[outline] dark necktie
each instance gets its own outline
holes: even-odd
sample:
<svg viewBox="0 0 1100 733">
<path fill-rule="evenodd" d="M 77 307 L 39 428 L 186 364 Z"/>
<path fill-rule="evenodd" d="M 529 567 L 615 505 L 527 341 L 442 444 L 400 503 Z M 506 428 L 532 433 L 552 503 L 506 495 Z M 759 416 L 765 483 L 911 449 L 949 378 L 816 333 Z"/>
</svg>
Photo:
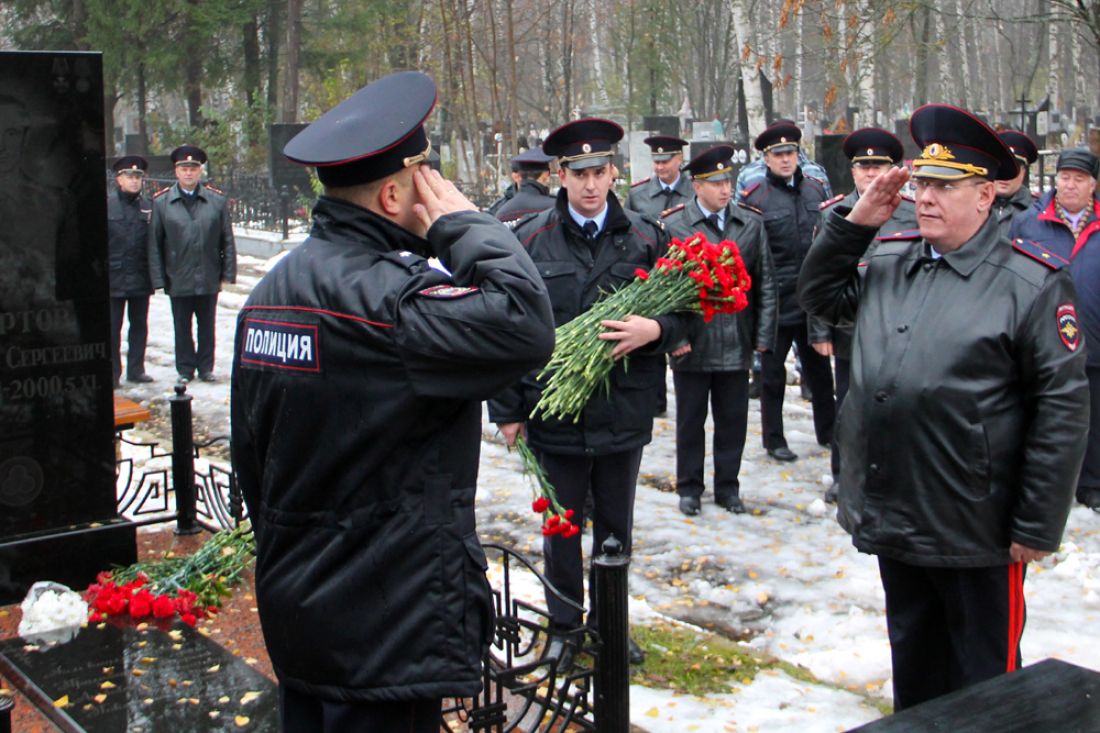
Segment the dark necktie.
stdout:
<svg viewBox="0 0 1100 733">
<path fill-rule="evenodd" d="M 707 218 L 708 222 L 709 222 L 716 232 L 721 233 L 722 229 L 720 223 L 718 214 L 712 212 Z"/>
<path fill-rule="evenodd" d="M 664 190 L 665 197 L 664 208 L 666 210 L 671 207 L 673 198 L 675 194 L 675 190 L 670 187 L 665 187 Z"/>
<path fill-rule="evenodd" d="M 595 258 L 596 252 L 597 237 L 598 231 L 598 226 L 595 221 L 590 220 L 585 222 L 582 228 L 584 234 L 586 238 L 586 242 L 593 258 Z"/>
</svg>

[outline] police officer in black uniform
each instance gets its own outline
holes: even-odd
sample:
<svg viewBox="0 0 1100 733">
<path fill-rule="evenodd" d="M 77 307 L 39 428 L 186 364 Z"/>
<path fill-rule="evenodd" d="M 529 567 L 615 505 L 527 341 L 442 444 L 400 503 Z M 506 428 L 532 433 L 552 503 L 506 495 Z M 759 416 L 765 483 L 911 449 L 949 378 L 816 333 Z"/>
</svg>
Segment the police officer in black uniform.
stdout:
<svg viewBox="0 0 1100 733">
<path fill-rule="evenodd" d="M 839 205 L 850 209 L 875 178 L 901 162 L 904 155 L 903 145 L 895 135 L 879 128 L 864 128 L 848 134 L 841 147 L 850 161 L 855 190 L 846 195 L 838 195 L 821 205 L 822 218 Z M 849 385 L 851 348 L 851 327 L 839 326 L 832 330 L 831 348 L 826 344 L 815 344 L 814 348 L 826 356 L 835 356 L 835 383 L 836 411 L 840 410 Z M 897 208 L 889 220 L 879 230 L 879 235 L 890 235 L 900 232 L 910 232 L 916 229 L 915 201 L 903 195 Z M 831 459 L 833 484 L 825 491 L 825 502 L 835 503 L 839 490 L 841 453 L 834 434 Z"/>
<path fill-rule="evenodd" d="M 650 147 L 654 170 L 653 176 L 634 182 L 628 195 L 625 207 L 630 210 L 657 218 L 664 212 L 693 198 L 694 194 L 689 178 L 681 174 L 681 167 L 683 163 L 683 149 L 689 142 L 678 137 L 666 136 L 650 136 L 642 141 Z"/>
<path fill-rule="evenodd" d="M 732 202 L 734 147 L 720 144 L 701 152 L 683 168 L 691 176 L 695 195 L 691 202 L 674 208 L 663 221 L 670 236 L 683 240 L 701 231 L 710 242 L 735 241 L 752 282 L 746 309 L 734 314 L 719 314 L 707 325 L 697 320 L 688 346 L 674 352 L 671 359 L 676 395 L 677 490 L 680 511 L 688 516 L 699 514 L 704 484 L 705 423 L 709 402 L 713 409 L 714 496 L 716 504 L 730 512 L 742 513 L 746 510 L 739 492 L 739 473 L 746 436 L 748 408 L 748 376 L 755 352 L 766 352 L 774 347 L 777 323 L 778 303 L 770 250 L 761 217 L 744 204 Z"/>
<path fill-rule="evenodd" d="M 1034 206 L 1039 197 L 1031 192 L 1028 184 L 1030 166 L 1038 160 L 1038 148 L 1032 139 L 1024 133 L 1014 130 L 1005 130 L 998 133 L 1019 163 L 1019 170 L 1016 176 L 1010 180 L 995 181 L 996 197 L 994 203 L 993 213 L 1000 225 L 1002 234 L 1007 237 L 1010 231 L 1013 219 L 1019 214 Z"/>
<path fill-rule="evenodd" d="M 120 350 L 124 315 L 129 315 L 126 381 L 136 383 L 149 383 L 154 379 L 145 372 L 144 359 L 147 342 L 149 301 L 153 291 L 149 267 L 148 234 L 153 202 L 141 192 L 148 163 L 142 156 L 131 155 L 119 158 L 113 165 L 118 190 L 108 196 L 107 207 L 110 294 L 111 298 L 112 354 L 115 387 L 119 386 L 122 370 Z"/>
<path fill-rule="evenodd" d="M 512 168 L 520 177 L 515 195 L 496 210 L 495 216 L 501 221 L 512 226 L 525 216 L 542 211 L 554 205 L 555 199 L 549 193 L 549 186 L 551 178 L 550 164 L 554 161 L 553 157 L 546 154 L 539 148 L 532 148 L 512 158 Z"/>
<path fill-rule="evenodd" d="M 528 419 L 542 391 L 534 372 L 489 403 L 489 415 L 511 444 L 523 429 L 562 505 L 574 511 L 574 522 L 585 525 L 584 499 L 590 491 L 594 502 L 593 554 L 600 551 L 605 540 L 613 534 L 630 552 L 635 491 L 643 448 L 650 440 L 664 354 L 682 345 L 695 315 L 677 314 L 653 318 L 632 316 L 623 321 L 607 321 L 601 338 L 614 343 L 613 355 L 619 362 L 610 374 L 608 391 L 598 390 L 575 423 L 544 416 Z M 558 127 L 543 143 L 544 151 L 559 158 L 562 187 L 554 207 L 523 220 L 514 232 L 536 264 L 549 293 L 557 326 L 569 321 L 590 308 L 598 298 L 633 281 L 637 268 L 648 270 L 666 250 L 668 238 L 658 221 L 622 208 L 611 190 L 614 176 L 613 147 L 624 134 L 618 124 L 602 119 L 583 119 Z M 547 579 L 568 598 L 582 605 L 584 568 L 580 535 L 546 537 L 544 551 Z M 547 592 L 553 638 L 547 654 L 557 656 L 562 667 L 569 668 L 582 624 L 581 612 Z M 631 662 L 639 663 L 644 659 L 641 649 L 631 642 Z M 595 598 L 592 594 L 587 623 L 596 625 Z"/>
<path fill-rule="evenodd" d="M 1076 313 L 1076 293 L 1069 273 L 1032 242 L 1005 239 L 990 212 L 995 196 L 993 181 L 1015 178 L 1019 164 L 997 134 L 970 113 L 948 105 L 925 105 L 914 112 L 909 126 L 922 155 L 913 161 L 919 233 L 882 240 L 868 257 L 867 248 L 900 202 L 899 191 L 909 177 L 907 169 L 892 169 L 877 178 L 850 211 L 839 207 L 829 215 L 803 266 L 798 293 L 806 310 L 833 323 L 854 323 L 851 383 L 839 429 L 843 458 L 837 517 L 858 550 L 879 556 L 893 666 L 894 706 L 898 711 L 1020 667 L 1020 640 L 1026 615 L 1023 587 L 1026 564 L 1058 550 L 1084 453 L 1089 410 L 1084 349 Z"/>
<path fill-rule="evenodd" d="M 311 236 L 261 279 L 238 316 L 231 401 L 233 461 L 257 539 L 256 594 L 264 637 L 280 687 L 282 730 L 297 732 L 437 733 L 442 697 L 471 697 L 481 688 L 481 657 L 493 635 L 491 592 L 485 577 L 486 560 L 476 534 L 474 509 L 482 401 L 548 358 L 553 346 L 553 313 L 534 264 L 507 228 L 474 206 L 426 163 L 431 147 L 423 127 L 436 99 L 436 84 L 420 72 L 400 72 L 369 84 L 300 132 L 283 150 L 290 160 L 315 167 L 326 192 L 315 204 Z M 428 255 L 438 257 L 451 275 L 429 266 Z"/>
<path fill-rule="evenodd" d="M 835 412 L 832 371 L 829 358 L 820 354 L 812 346 L 832 343 L 830 329 L 819 323 L 810 323 L 797 301 L 796 288 L 798 274 L 818 223 L 820 205 L 827 199 L 825 183 L 803 173 L 797 162 L 802 132 L 798 126 L 787 122 L 777 122 L 763 131 L 754 142 L 755 148 L 762 152 L 768 170 L 763 180 L 740 192 L 740 200 L 762 212 L 769 245 L 772 250 L 779 301 L 779 326 L 775 349 L 762 354 L 761 416 L 763 445 L 769 456 L 780 461 L 795 461 L 798 456 L 789 448 L 784 434 L 782 410 L 786 388 L 785 361 L 793 343 L 797 347 L 803 378 L 810 386 L 815 431 L 818 443 L 823 446 L 831 445 Z"/>
</svg>

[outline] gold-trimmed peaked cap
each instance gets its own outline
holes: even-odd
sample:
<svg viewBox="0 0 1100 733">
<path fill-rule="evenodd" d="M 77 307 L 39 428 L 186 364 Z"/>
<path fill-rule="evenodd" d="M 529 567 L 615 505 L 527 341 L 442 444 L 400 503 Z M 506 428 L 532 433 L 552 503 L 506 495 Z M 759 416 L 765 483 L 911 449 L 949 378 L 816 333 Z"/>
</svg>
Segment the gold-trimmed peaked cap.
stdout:
<svg viewBox="0 0 1100 733">
<path fill-rule="evenodd" d="M 1039 154 L 1038 149 L 1035 143 L 1029 136 L 1022 132 L 1015 130 L 1007 129 L 998 133 L 999 137 L 1004 141 L 1021 165 L 1026 166 L 1034 163 L 1038 160 Z"/>
<path fill-rule="evenodd" d="M 596 118 L 584 118 L 567 123 L 555 129 L 544 141 L 542 146 L 544 153 L 557 157 L 561 166 L 573 169 L 580 169 L 600 166 L 611 162 L 615 144 L 623 138 L 623 129 L 617 124 L 609 120 Z"/>
<path fill-rule="evenodd" d="M 208 158 L 206 152 L 201 148 L 197 146 L 188 144 L 184 144 L 171 151 L 170 156 L 173 165 L 190 165 L 199 166 L 208 163 Z"/>
<path fill-rule="evenodd" d="M 651 151 L 651 159 L 654 161 L 663 161 L 671 159 L 674 155 L 683 153 L 683 148 L 688 145 L 688 141 L 677 137 L 669 136 L 651 136 L 644 139 L 643 143 L 649 147 Z"/>
<path fill-rule="evenodd" d="M 795 123 L 785 120 L 778 120 L 758 135 L 754 142 L 755 149 L 764 153 L 771 152 L 776 153 L 799 150 L 802 135 L 802 131 Z"/>
<path fill-rule="evenodd" d="M 995 180 L 1011 180 L 1019 173 L 1019 163 L 1003 140 L 986 124 L 966 110 L 943 104 L 927 104 L 915 110 L 910 120 L 910 132 L 921 153 L 913 162 L 913 177 L 946 180 L 958 180 L 974 176 Z"/>
<path fill-rule="evenodd" d="M 700 153 L 684 166 L 683 170 L 689 172 L 693 180 L 717 181 L 732 180 L 734 169 L 731 160 L 736 150 L 731 145 L 716 145 Z"/>
<path fill-rule="evenodd" d="M 287 143 L 283 150 L 284 155 L 293 162 L 317 168 L 318 179 L 327 186 L 346 187 L 378 180 L 411 166 L 430 161 L 431 145 L 423 126 L 434 108 L 437 97 L 436 84 L 428 75 L 417 71 L 405 71 L 391 74 L 368 84 L 318 118 Z"/>
<path fill-rule="evenodd" d="M 842 148 L 844 153 L 854 165 L 863 164 L 898 164 L 904 156 L 904 149 L 900 140 L 894 135 L 886 130 L 879 128 L 868 127 L 854 131 L 845 138 L 842 144 Z"/>
<path fill-rule="evenodd" d="M 144 174 L 148 168 L 148 162 L 144 157 L 137 155 L 127 155 L 117 159 L 112 166 L 112 170 L 117 174 L 128 173 L 140 173 Z"/>
</svg>

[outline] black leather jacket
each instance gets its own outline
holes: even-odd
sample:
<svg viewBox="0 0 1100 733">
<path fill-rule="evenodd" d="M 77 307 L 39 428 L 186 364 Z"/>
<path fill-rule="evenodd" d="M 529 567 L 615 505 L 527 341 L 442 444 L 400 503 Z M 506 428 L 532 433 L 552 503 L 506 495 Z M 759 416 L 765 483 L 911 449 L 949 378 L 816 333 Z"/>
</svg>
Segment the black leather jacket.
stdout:
<svg viewBox="0 0 1100 733">
<path fill-rule="evenodd" d="M 798 303 L 796 292 L 798 275 L 818 224 L 820 206 L 827 198 L 825 185 L 815 178 L 804 176 L 801 169 L 796 169 L 791 185 L 768 170 L 763 181 L 751 186 L 740 194 L 741 200 L 762 212 L 769 245 L 772 251 L 779 301 L 779 326 L 791 326 L 806 323 L 806 315 Z M 830 341 L 829 331 L 811 328 L 811 343 Z"/>
<path fill-rule="evenodd" d="M 177 182 L 154 197 L 149 247 L 150 269 L 153 287 L 157 289 L 163 288 L 169 296 L 210 295 L 220 291 L 222 283 L 234 283 L 236 276 L 236 251 L 228 203 L 222 192 L 201 183 L 194 194 L 197 198 L 192 211 L 188 210 Z"/>
<path fill-rule="evenodd" d="M 1000 236 L 998 224 L 991 216 L 973 239 L 937 260 L 920 236 L 881 243 L 865 261 L 863 256 L 876 230 L 850 223 L 838 211 L 828 217 L 802 268 L 799 299 L 808 312 L 834 323 L 856 323 L 850 389 L 840 415 L 839 440 L 843 455 L 838 518 L 859 550 L 923 566 L 990 566 L 1008 563 L 1011 542 L 1050 552 L 1058 549 L 1082 462 L 1088 428 L 1089 407 L 1084 344 L 1075 344 L 1065 316 L 1077 298 L 1069 273 L 1045 262 L 1022 243 L 1016 246 Z"/>
<path fill-rule="evenodd" d="M 152 204 L 149 198 L 140 194 L 132 196 L 119 191 L 113 191 L 107 197 L 107 212 L 110 292 L 111 297 L 120 298 L 149 295 L 153 293 L 150 275 L 148 248 L 148 233 L 152 210 Z"/>
<path fill-rule="evenodd" d="M 731 204 L 726 206 L 724 231 L 717 232 L 694 200 L 663 219 L 666 229 L 672 237 L 683 240 L 698 232 L 704 233 L 709 241 L 732 240 L 737 244 L 752 282 L 748 296 L 749 306 L 739 313 L 717 315 L 709 324 L 697 319 L 690 339 L 692 350 L 688 354 L 670 359 L 672 368 L 681 371 L 734 371 L 751 369 L 754 351 L 773 349 L 776 336 L 778 303 L 770 250 L 761 217 L 741 205 Z"/>
<path fill-rule="evenodd" d="M 1001 236 L 1009 237 L 1013 219 L 1019 214 L 1028 210 L 1037 204 L 1038 197 L 1030 192 L 1027 186 L 1022 185 L 1011 197 L 996 197 L 991 214 L 999 221 Z"/>
<path fill-rule="evenodd" d="M 548 187 L 534 180 L 523 180 L 515 194 L 495 211 L 495 215 L 497 219 L 505 223 L 514 223 L 528 215 L 545 210 L 553 206 L 556 198 L 550 196 Z"/>
<path fill-rule="evenodd" d="M 675 314 L 657 317 L 663 331 L 660 339 L 617 363 L 610 375 L 610 389 L 606 395 L 600 389 L 590 400 L 576 423 L 541 416 L 527 420 L 542 393 L 536 370 L 489 402 L 489 418 L 496 423 L 526 422 L 529 443 L 550 453 L 573 455 L 603 455 L 641 447 L 651 441 L 653 418 L 657 410 L 658 388 L 664 378 L 662 355 L 685 342 L 691 323 L 699 317 L 692 314 Z M 637 268 L 648 270 L 666 250 L 668 238 L 658 222 L 622 208 L 613 194 L 608 194 L 608 214 L 593 257 L 585 237 L 567 210 L 566 191 L 561 189 L 554 207 L 521 221 L 515 233 L 535 263 L 549 293 L 557 326 L 588 310 L 598 298 L 633 281 Z"/>
<path fill-rule="evenodd" d="M 336 700 L 389 701 L 473 695 L 481 686 L 481 653 L 492 634 L 492 598 L 484 573 L 487 564 L 475 531 L 474 505 L 480 441 L 481 401 L 548 358 L 553 346 L 552 316 L 543 283 L 510 231 L 485 213 L 463 212 L 440 217 L 424 240 L 360 207 L 323 196 L 315 206 L 310 237 L 272 269 L 253 291 L 238 318 L 231 397 L 233 461 L 257 538 L 256 595 L 266 644 L 280 683 L 316 696 Z M 437 255 L 453 276 L 428 266 L 425 254 Z"/>
</svg>

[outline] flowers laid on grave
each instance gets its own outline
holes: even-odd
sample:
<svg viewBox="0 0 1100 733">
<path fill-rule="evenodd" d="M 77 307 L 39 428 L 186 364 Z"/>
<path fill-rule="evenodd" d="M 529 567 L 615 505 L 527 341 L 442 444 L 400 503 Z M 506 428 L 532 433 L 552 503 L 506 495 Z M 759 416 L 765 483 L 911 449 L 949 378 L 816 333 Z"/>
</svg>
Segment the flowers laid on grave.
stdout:
<svg viewBox="0 0 1100 733">
<path fill-rule="evenodd" d="M 709 242 L 701 232 L 683 240 L 673 239 L 665 255 L 648 271 L 637 269 L 633 282 L 599 300 L 587 311 L 557 328 L 555 348 L 550 360 L 538 377 L 545 382 L 545 389 L 531 414 L 576 421 L 596 389 L 602 386 L 607 391 L 614 362 L 612 356 L 613 342 L 598 338 L 605 331 L 600 322 L 607 320 L 624 320 L 629 314 L 652 318 L 677 312 L 697 312 L 709 323 L 718 313 L 737 313 L 747 306 L 751 281 L 735 241 L 724 240 L 717 244 Z"/>
<path fill-rule="evenodd" d="M 194 626 L 197 620 L 216 613 L 221 604 L 221 599 L 230 595 L 229 588 L 237 584 L 244 570 L 251 566 L 255 551 L 255 540 L 250 528 L 243 526 L 216 533 L 191 556 L 178 556 L 168 553 L 160 559 L 102 572 L 83 594 L 89 605 L 89 621 L 100 621 L 109 616 L 128 616 L 134 619 L 170 619 L 177 616 L 188 625 Z"/>
</svg>

